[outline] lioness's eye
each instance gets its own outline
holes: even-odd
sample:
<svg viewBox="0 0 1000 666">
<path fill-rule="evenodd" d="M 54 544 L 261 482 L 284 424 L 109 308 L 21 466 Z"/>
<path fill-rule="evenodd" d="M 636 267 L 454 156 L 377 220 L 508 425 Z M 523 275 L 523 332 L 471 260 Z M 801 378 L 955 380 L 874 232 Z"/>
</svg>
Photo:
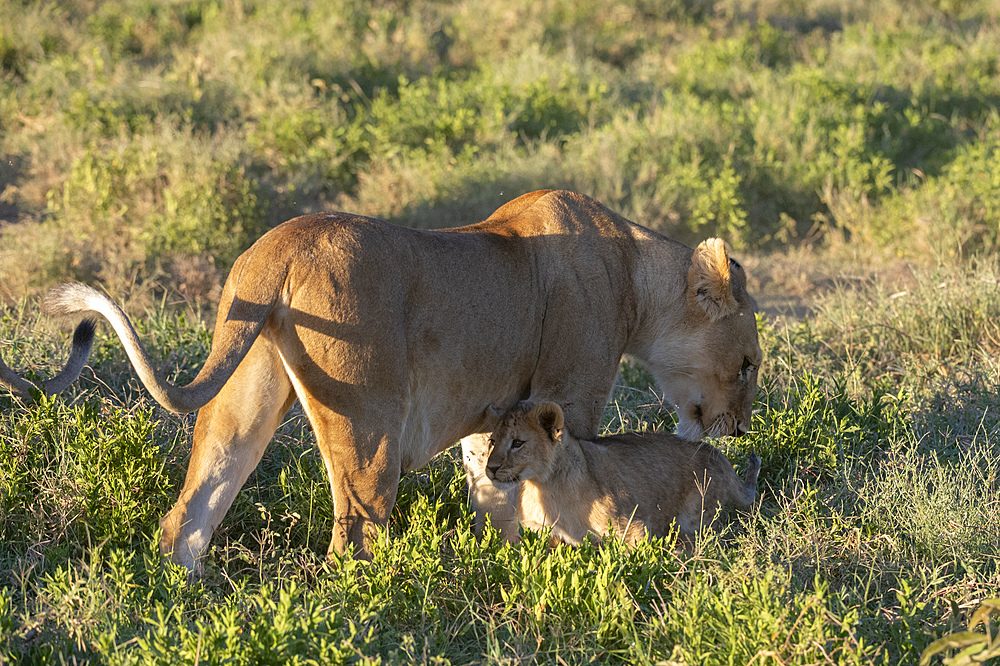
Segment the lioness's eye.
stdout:
<svg viewBox="0 0 1000 666">
<path fill-rule="evenodd" d="M 520 448 L 525 442 L 524 440 L 517 439 L 513 439 L 511 444 L 511 448 L 512 450 Z"/>
<path fill-rule="evenodd" d="M 740 371 L 740 378 L 746 378 L 750 373 L 756 369 L 752 362 L 751 362 L 749 358 L 745 357 Z"/>
</svg>

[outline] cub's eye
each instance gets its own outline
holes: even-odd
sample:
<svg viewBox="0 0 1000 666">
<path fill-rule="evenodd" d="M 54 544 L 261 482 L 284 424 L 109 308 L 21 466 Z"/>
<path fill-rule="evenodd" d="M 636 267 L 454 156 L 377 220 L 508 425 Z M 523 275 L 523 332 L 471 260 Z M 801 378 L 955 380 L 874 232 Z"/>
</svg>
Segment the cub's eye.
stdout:
<svg viewBox="0 0 1000 666">
<path fill-rule="evenodd" d="M 492 437 L 488 439 L 488 444 L 490 448 L 493 448 L 495 445 L 495 441 Z"/>
<path fill-rule="evenodd" d="M 517 439 L 513 439 L 511 445 L 511 450 L 514 450 L 519 448 L 526 442 L 523 440 Z"/>
<path fill-rule="evenodd" d="M 740 378 L 746 378 L 752 372 L 756 370 L 756 368 L 750 360 L 749 358 L 745 357 L 740 371 Z"/>
</svg>

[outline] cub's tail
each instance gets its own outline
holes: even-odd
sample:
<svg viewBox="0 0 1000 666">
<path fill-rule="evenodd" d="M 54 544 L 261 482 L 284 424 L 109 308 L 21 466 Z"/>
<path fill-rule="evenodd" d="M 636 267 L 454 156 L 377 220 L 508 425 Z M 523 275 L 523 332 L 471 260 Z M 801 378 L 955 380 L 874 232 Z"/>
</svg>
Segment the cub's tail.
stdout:
<svg viewBox="0 0 1000 666">
<path fill-rule="evenodd" d="M 124 346 L 127 354 L 142 382 L 157 402 L 167 409 L 179 413 L 195 412 L 216 396 L 235 371 L 257 338 L 278 301 L 288 272 L 287 264 L 280 255 L 276 257 L 270 252 L 254 252 L 256 245 L 238 259 L 231 272 L 224 292 L 210 354 L 205 364 L 195 379 L 184 387 L 168 383 L 154 367 L 127 315 L 107 296 L 83 284 L 69 283 L 53 288 L 43 299 L 42 309 L 51 314 L 61 316 L 87 312 L 97 313 L 107 319 Z"/>
<path fill-rule="evenodd" d="M 79 323 L 74 332 L 70 357 L 62 370 L 54 377 L 39 384 L 32 382 L 21 377 L 10 368 L 0 358 L 0 385 L 9 389 L 14 395 L 26 399 L 31 399 L 31 388 L 50 395 L 56 394 L 64 390 L 77 379 L 87 362 L 92 345 L 95 331 L 95 322 L 91 319 L 85 319 Z"/>
<path fill-rule="evenodd" d="M 741 488 L 739 500 L 744 506 L 750 506 L 756 499 L 757 492 L 756 487 L 761 465 L 761 460 L 755 453 L 751 452 L 748 461 L 748 466 L 743 478 L 743 484 Z"/>
</svg>

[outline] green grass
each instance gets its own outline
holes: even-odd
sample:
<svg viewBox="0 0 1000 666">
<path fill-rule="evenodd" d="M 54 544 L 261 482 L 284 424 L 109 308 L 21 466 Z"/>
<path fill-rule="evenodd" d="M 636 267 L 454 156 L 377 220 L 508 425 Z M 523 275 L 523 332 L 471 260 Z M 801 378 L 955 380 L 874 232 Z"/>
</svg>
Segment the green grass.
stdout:
<svg viewBox="0 0 1000 666">
<path fill-rule="evenodd" d="M 735 246 L 768 251 L 790 241 L 851 239 L 871 254 L 961 260 L 1000 248 L 1000 115 L 1000 74 L 995 59 L 1000 43 L 992 2 L 841 2 L 788 0 L 705 2 L 519 0 L 496 7 L 481 0 L 430 2 L 327 0 L 317 3 L 196 0 L 180 4 L 141 0 L 96 5 L 72 1 L 4 4 L 0 16 L 0 220 L 0 298 L 9 303 L 67 278 L 101 281 L 117 294 L 138 283 L 208 302 L 218 295 L 211 283 L 267 226 L 304 212 L 335 207 L 421 227 L 477 221 L 514 196 L 540 187 L 570 187 L 590 194 L 634 220 L 690 242 L 721 233 Z M 191 272 L 210 274 L 207 288 L 180 287 Z"/>
<path fill-rule="evenodd" d="M 517 547 L 473 538 L 460 457 L 453 450 L 402 480 L 398 504 L 369 564 L 325 561 L 333 514 L 327 479 L 305 418 L 294 407 L 214 537 L 203 580 L 191 584 L 157 555 L 157 522 L 180 492 L 194 421 L 161 410 L 140 387 L 116 339 L 99 336 L 81 381 L 63 395 L 28 405 L 0 393 L 0 663 L 183 662 L 423 663 L 914 664 L 931 644 L 934 664 L 964 645 L 988 645 L 983 619 L 1000 593 L 1000 271 L 995 258 L 1000 244 L 1000 33 L 991 1 L 674 0 L 513 0 L 257 2 L 253 0 L 0 2 L 0 356 L 35 378 L 55 373 L 69 340 L 37 311 L 37 295 L 66 278 L 101 284 L 131 309 L 141 336 L 172 380 L 189 381 L 208 354 L 211 314 L 232 259 L 270 226 L 305 211 L 338 208 L 421 228 L 477 221 L 519 194 L 544 187 L 573 187 L 639 222 L 690 243 L 720 233 L 745 257 L 762 302 L 797 297 L 803 317 L 761 317 L 765 359 L 750 435 L 718 443 L 739 467 L 752 449 L 762 457 L 761 502 L 687 551 L 667 541 L 548 551 L 545 538 L 530 536 Z M 626 365 L 604 420 L 607 431 L 672 428 L 673 420 L 642 368 Z"/>
<path fill-rule="evenodd" d="M 980 600 L 1000 594 L 1000 375 L 995 356 L 941 343 L 936 334 L 943 311 L 956 323 L 947 336 L 981 346 L 989 333 L 980 320 L 1000 317 L 1000 288 L 982 289 L 994 273 L 982 270 L 948 275 L 951 298 L 936 301 L 942 273 L 917 271 L 906 321 L 909 338 L 892 349 L 897 375 L 886 381 L 886 340 L 849 335 L 835 345 L 833 333 L 873 331 L 903 297 L 888 300 L 881 284 L 835 289 L 817 303 L 817 314 L 803 322 L 760 321 L 766 356 L 756 414 L 748 437 L 719 442 L 739 467 L 752 449 L 762 457 L 761 500 L 719 535 L 707 534 L 690 550 L 676 549 L 670 540 L 550 550 L 540 535 L 511 548 L 491 532 L 480 542 L 472 535 L 465 483 L 456 450 L 403 478 L 398 504 L 368 563 L 325 560 L 333 513 L 325 474 L 303 416 L 292 412 L 216 534 L 202 581 L 192 584 L 157 554 L 157 521 L 179 489 L 193 421 L 165 413 L 136 389 L 114 339 L 98 338 L 91 372 L 64 396 L 28 405 L 0 396 L 0 572 L 0 655 L 15 662 L 61 662 L 75 657 L 109 663 L 278 663 L 290 655 L 309 663 L 514 663 L 741 663 L 772 658 L 784 663 L 915 663 L 930 643 L 964 625 Z M 138 321 L 154 349 L 170 348 L 180 376 L 189 376 L 206 355 L 206 333 L 189 318 L 153 309 Z M 610 431 L 671 425 L 642 369 L 628 366 L 604 421 Z M 0 321 L 18 345 L 3 352 L 16 368 L 42 357 L 37 373 L 50 372 L 66 342 L 56 335 L 34 337 L 34 350 L 15 334 L 35 310 L 30 304 Z"/>
</svg>

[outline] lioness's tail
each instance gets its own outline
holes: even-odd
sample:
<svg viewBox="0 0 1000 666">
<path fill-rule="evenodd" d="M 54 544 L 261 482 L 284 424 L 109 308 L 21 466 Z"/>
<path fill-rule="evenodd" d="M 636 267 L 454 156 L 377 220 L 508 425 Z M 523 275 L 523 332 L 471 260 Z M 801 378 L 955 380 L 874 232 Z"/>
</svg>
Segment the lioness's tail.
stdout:
<svg viewBox="0 0 1000 666">
<path fill-rule="evenodd" d="M 124 345 L 127 354 L 142 382 L 157 402 L 167 409 L 179 413 L 192 412 L 202 407 L 215 397 L 235 371 L 262 330 L 279 297 L 287 272 L 272 264 L 269 270 L 257 274 L 255 280 L 244 289 L 251 293 L 243 296 L 239 283 L 234 286 L 235 294 L 231 301 L 224 300 L 219 308 L 228 307 L 226 319 L 220 318 L 214 335 L 212 348 L 206 363 L 193 381 L 185 386 L 179 386 L 169 383 L 153 367 L 150 357 L 142 345 L 127 315 L 108 297 L 83 284 L 67 283 L 54 288 L 47 293 L 42 302 L 42 309 L 53 315 L 69 315 L 84 312 L 94 312 L 106 318 Z M 239 260 L 230 277 L 238 281 Z"/>
<path fill-rule="evenodd" d="M 26 399 L 31 397 L 31 389 L 38 390 L 46 394 L 55 394 L 64 390 L 77 379 L 85 366 L 90 352 L 94 336 L 94 320 L 86 319 L 79 323 L 74 332 L 70 357 L 62 370 L 54 377 L 43 382 L 39 385 L 19 376 L 0 359 L 0 385 L 8 388 L 13 394 Z"/>
<path fill-rule="evenodd" d="M 739 501 L 745 506 L 751 505 L 756 500 L 756 487 L 759 473 L 761 466 L 761 460 L 753 451 L 748 458 L 748 467 L 743 478 L 743 484 L 740 491 Z"/>
</svg>

